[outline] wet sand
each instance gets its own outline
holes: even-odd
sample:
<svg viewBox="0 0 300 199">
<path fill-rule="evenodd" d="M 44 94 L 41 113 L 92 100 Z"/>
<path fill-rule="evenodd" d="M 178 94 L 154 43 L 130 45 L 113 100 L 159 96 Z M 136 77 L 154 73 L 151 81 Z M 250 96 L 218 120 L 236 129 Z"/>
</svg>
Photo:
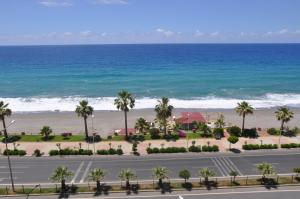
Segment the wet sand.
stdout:
<svg viewBox="0 0 300 199">
<path fill-rule="evenodd" d="M 43 125 L 47 125 L 51 127 L 56 135 L 65 132 L 71 132 L 75 134 L 79 133 L 83 133 L 84 129 L 83 123 L 83 119 L 78 117 L 74 112 L 44 112 L 32 113 L 15 113 L 8 119 L 7 124 L 11 120 L 16 120 L 15 124 L 9 127 L 9 133 L 17 133 L 24 132 L 27 134 L 37 134 Z M 92 132 L 94 127 L 95 131 L 103 136 L 113 133 L 115 129 L 124 128 L 124 116 L 123 112 L 115 111 L 95 111 L 93 120 L 90 116 L 88 120 L 89 131 Z M 274 113 L 276 109 L 256 109 L 254 115 L 247 116 L 246 121 L 246 127 L 259 127 L 263 128 L 278 127 L 280 126 L 280 122 L 276 120 Z M 242 118 L 235 113 L 233 109 L 174 109 L 174 115 L 178 117 L 182 111 L 195 111 L 202 112 L 206 119 L 210 120 L 214 120 L 220 113 L 224 114 L 226 122 L 229 125 L 233 124 L 241 126 Z M 128 127 L 130 128 L 134 127 L 134 123 L 138 117 L 143 117 L 149 121 L 153 121 L 155 117 L 155 113 L 153 109 L 141 109 L 137 110 L 131 110 L 128 115 Z M 291 109 L 294 113 L 294 117 L 288 124 L 289 127 L 300 126 L 300 109 L 292 108 Z"/>
</svg>

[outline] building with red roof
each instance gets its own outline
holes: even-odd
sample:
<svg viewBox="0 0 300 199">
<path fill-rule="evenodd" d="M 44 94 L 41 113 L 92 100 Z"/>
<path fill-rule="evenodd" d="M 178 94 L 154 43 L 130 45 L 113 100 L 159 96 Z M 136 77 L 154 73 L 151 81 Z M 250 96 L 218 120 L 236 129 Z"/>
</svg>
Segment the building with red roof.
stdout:
<svg viewBox="0 0 300 199">
<path fill-rule="evenodd" d="M 191 130 L 193 122 L 198 122 L 207 123 L 207 122 L 203 115 L 199 112 L 181 112 L 181 117 L 180 117 L 175 120 L 177 124 L 180 124 L 183 129 L 187 130 Z"/>
</svg>

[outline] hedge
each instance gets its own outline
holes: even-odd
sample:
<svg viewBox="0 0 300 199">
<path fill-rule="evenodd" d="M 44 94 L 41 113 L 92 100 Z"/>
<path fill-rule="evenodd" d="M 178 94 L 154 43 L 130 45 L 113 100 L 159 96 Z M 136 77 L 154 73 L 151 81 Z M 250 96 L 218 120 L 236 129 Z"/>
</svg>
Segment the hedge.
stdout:
<svg viewBox="0 0 300 199">
<path fill-rule="evenodd" d="M 157 153 L 186 153 L 187 151 L 185 147 L 175 147 L 159 148 L 161 149 L 154 147 L 156 148 L 151 148 L 149 147 L 146 149 L 148 154 Z"/>
<path fill-rule="evenodd" d="M 214 146 L 202 146 L 202 151 L 205 152 L 218 152 L 219 151 L 219 147 L 216 145 L 212 145 Z"/>
<path fill-rule="evenodd" d="M 123 155 L 123 150 L 121 149 L 115 149 L 111 148 L 107 150 L 103 149 L 104 150 L 97 150 L 97 154 L 100 155 Z"/>
<path fill-rule="evenodd" d="M 276 144 L 261 144 L 263 145 L 255 144 L 246 144 L 241 147 L 245 150 L 253 150 L 268 149 L 277 149 L 278 147 L 278 145 Z"/>
<path fill-rule="evenodd" d="M 26 151 L 22 150 L 15 149 L 13 150 L 8 149 L 8 150 L 5 149 L 3 153 L 3 155 L 5 155 L 6 157 L 7 154 L 13 156 L 25 156 L 26 155 Z"/>
<path fill-rule="evenodd" d="M 285 149 L 296 148 L 300 148 L 300 144 L 295 143 L 291 143 L 289 144 L 281 144 L 281 148 L 287 148 Z"/>
<path fill-rule="evenodd" d="M 64 148 L 66 149 L 56 150 L 50 150 L 49 153 L 50 156 L 63 155 L 91 155 L 93 154 L 92 150 L 88 150 L 82 149 L 76 150 L 68 148 Z"/>
<path fill-rule="evenodd" d="M 189 152 L 201 152 L 202 150 L 201 151 L 201 146 L 195 146 L 193 145 L 189 147 Z"/>
</svg>

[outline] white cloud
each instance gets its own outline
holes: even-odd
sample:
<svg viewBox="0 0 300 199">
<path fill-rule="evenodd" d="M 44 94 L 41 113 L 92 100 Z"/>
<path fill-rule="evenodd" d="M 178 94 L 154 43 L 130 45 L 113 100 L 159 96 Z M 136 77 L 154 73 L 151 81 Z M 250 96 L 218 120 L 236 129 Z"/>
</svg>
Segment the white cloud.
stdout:
<svg viewBox="0 0 300 199">
<path fill-rule="evenodd" d="M 206 34 L 200 31 L 198 29 L 195 33 L 196 38 L 197 37 L 200 37 L 205 35 Z"/>
<path fill-rule="evenodd" d="M 68 37 L 73 35 L 73 33 L 71 32 L 64 32 L 63 35 L 64 37 Z"/>
<path fill-rule="evenodd" d="M 300 34 L 300 30 L 297 30 L 293 33 Z"/>
<path fill-rule="evenodd" d="M 124 5 L 128 4 L 128 1 L 126 0 L 93 0 L 91 1 L 93 4 L 97 4 L 112 5 Z"/>
<path fill-rule="evenodd" d="M 42 0 L 38 1 L 38 3 L 44 6 L 49 7 L 66 7 L 74 5 L 72 4 L 74 3 L 70 0 Z"/>
<path fill-rule="evenodd" d="M 289 32 L 288 29 L 282 29 L 278 31 L 278 34 L 283 35 L 281 34 L 285 34 Z"/>
<path fill-rule="evenodd" d="M 167 30 L 161 28 L 157 28 L 159 29 L 156 29 L 156 32 L 160 33 L 168 37 L 174 35 L 175 33 L 173 31 Z"/>
<path fill-rule="evenodd" d="M 210 33 L 210 36 L 215 37 L 215 36 L 219 36 L 220 33 L 217 31 L 215 32 Z"/>
<path fill-rule="evenodd" d="M 104 37 L 108 35 L 106 32 L 104 32 L 100 34 L 102 35 L 100 36 Z"/>
<path fill-rule="evenodd" d="M 85 31 L 80 32 L 80 35 L 87 37 L 92 35 L 92 31 L 87 30 Z"/>
</svg>

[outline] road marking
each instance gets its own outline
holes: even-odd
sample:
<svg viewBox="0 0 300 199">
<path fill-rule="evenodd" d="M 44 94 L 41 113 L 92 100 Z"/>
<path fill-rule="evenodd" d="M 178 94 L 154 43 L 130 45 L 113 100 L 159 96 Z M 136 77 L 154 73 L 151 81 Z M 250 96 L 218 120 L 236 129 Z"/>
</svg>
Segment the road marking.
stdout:
<svg viewBox="0 0 300 199">
<path fill-rule="evenodd" d="M 12 173 L 26 173 L 24 172 L 19 172 L 15 171 Z M 2 174 L 11 173 L 9 172 L 0 172 Z"/>
<path fill-rule="evenodd" d="M 224 192 L 206 193 L 200 193 L 182 194 L 179 196 L 174 194 L 166 195 L 151 195 L 145 196 L 147 195 L 141 196 L 113 196 L 103 197 L 106 199 L 116 199 L 133 198 L 160 198 L 164 197 L 168 198 L 173 197 L 180 197 L 178 198 L 185 196 L 201 196 L 220 195 L 229 195 L 242 194 L 246 194 L 265 193 L 275 193 L 296 192 L 300 192 L 299 188 L 298 190 L 294 189 L 289 190 L 288 189 L 284 190 L 268 190 L 250 191 L 234 191 Z M 80 199 L 88 199 L 86 198 L 77 198 Z"/>
<path fill-rule="evenodd" d="M 83 183 L 85 179 L 92 164 L 92 161 L 90 161 L 87 166 L 80 181 L 80 183 Z"/>
<path fill-rule="evenodd" d="M 74 183 L 79 174 L 81 170 L 84 165 L 84 161 L 82 161 L 75 173 L 75 174 L 73 178 L 70 183 Z"/>
<path fill-rule="evenodd" d="M 30 167 L 20 166 L 15 166 L 11 168 L 14 169 L 25 169 Z M 5 169 L 9 167 L 6 166 L 0 166 L 0 169 Z"/>
<path fill-rule="evenodd" d="M 212 161 L 218 169 L 222 176 L 225 176 L 225 173 L 224 172 L 219 165 L 218 166 L 217 159 L 215 158 L 211 158 Z"/>
<path fill-rule="evenodd" d="M 236 170 L 239 174 L 240 175 L 244 175 L 242 173 L 238 168 L 230 159 L 231 158 L 226 157 L 228 158 L 225 158 L 232 167 L 234 170 L 235 172 Z"/>
<path fill-rule="evenodd" d="M 179 199 L 185 199 L 183 197 L 179 195 Z"/>
</svg>

